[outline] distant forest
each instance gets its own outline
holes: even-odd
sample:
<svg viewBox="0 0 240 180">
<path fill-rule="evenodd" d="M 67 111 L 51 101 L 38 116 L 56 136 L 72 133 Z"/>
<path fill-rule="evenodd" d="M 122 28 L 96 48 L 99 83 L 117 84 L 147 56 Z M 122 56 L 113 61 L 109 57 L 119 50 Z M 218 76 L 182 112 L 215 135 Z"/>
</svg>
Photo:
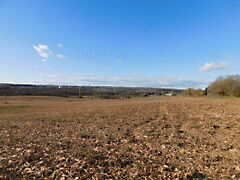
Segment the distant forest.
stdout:
<svg viewBox="0 0 240 180">
<path fill-rule="evenodd" d="M 3 96 L 24 95 L 28 95 L 51 96 L 59 96 L 63 97 L 76 96 L 81 97 L 79 98 L 86 96 L 93 96 L 97 98 L 111 99 L 120 98 L 143 97 L 145 97 L 153 95 L 176 95 L 182 92 L 184 90 L 176 89 L 154 88 L 138 88 L 116 87 L 94 86 L 68 86 L 46 85 L 32 85 L 12 84 L 0 84 L 0 95 Z"/>
</svg>

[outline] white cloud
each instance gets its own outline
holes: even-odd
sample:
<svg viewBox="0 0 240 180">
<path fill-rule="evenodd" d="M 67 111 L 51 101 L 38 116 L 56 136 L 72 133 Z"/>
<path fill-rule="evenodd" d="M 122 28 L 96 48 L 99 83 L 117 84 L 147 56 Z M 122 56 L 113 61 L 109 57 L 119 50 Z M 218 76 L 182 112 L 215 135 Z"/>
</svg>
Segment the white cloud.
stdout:
<svg viewBox="0 0 240 180">
<path fill-rule="evenodd" d="M 232 59 L 235 57 L 225 52 L 223 55 L 225 58 Z"/>
<path fill-rule="evenodd" d="M 48 60 L 47 59 L 43 59 L 40 61 L 44 62 L 48 62 Z"/>
<path fill-rule="evenodd" d="M 60 43 L 58 43 L 57 46 L 59 48 L 63 48 L 63 45 Z"/>
<path fill-rule="evenodd" d="M 199 69 L 200 72 L 207 72 L 213 70 L 221 70 L 226 69 L 229 65 L 229 63 L 227 62 L 214 62 L 210 63 L 206 63 L 201 67 Z"/>
<path fill-rule="evenodd" d="M 38 55 L 46 59 L 51 55 L 51 51 L 47 45 L 38 44 L 40 45 L 36 46 L 33 46 L 33 48 L 37 51 Z"/>
<path fill-rule="evenodd" d="M 56 54 L 57 57 L 61 59 L 64 59 L 66 57 L 64 55 L 60 54 Z"/>
<path fill-rule="evenodd" d="M 77 73 L 77 75 L 82 76 L 96 76 L 96 74 L 94 73 Z"/>
<path fill-rule="evenodd" d="M 49 67 L 42 67 L 36 66 L 35 69 L 38 70 L 50 70 L 52 68 L 48 66 Z"/>
<path fill-rule="evenodd" d="M 48 62 L 48 58 L 51 56 L 57 55 L 55 56 L 61 59 L 64 59 L 65 57 L 64 55 L 60 54 L 53 54 L 51 50 L 47 45 L 39 44 L 38 45 L 34 45 L 33 48 L 37 51 L 38 55 L 42 57 L 43 59 L 40 61 L 44 62 Z M 58 47 L 61 48 L 63 47 L 62 44 L 57 44 Z"/>
</svg>

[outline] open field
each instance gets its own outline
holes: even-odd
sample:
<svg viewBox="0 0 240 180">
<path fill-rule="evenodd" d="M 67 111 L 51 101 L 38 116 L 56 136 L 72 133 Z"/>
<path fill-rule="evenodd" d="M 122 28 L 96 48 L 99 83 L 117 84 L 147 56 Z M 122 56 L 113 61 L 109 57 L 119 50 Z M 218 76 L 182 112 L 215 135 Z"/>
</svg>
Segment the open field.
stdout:
<svg viewBox="0 0 240 180">
<path fill-rule="evenodd" d="M 8 104 L 5 104 L 5 97 L 0 97 L 0 179 L 42 179 L 61 178 L 68 177 L 82 179 L 179 179 L 236 179 L 240 178 L 240 98 L 215 98 L 203 97 L 199 98 L 181 97 L 156 97 L 114 100 L 97 100 L 73 98 L 16 96 L 9 97 Z"/>
</svg>

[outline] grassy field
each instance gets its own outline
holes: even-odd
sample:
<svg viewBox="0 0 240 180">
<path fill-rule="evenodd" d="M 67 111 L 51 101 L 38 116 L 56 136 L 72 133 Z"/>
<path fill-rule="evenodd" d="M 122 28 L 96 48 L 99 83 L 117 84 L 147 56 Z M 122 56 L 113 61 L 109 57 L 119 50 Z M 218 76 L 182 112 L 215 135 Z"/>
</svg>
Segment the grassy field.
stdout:
<svg viewBox="0 0 240 180">
<path fill-rule="evenodd" d="M 203 97 L 199 98 L 181 97 L 156 97 L 114 100 L 87 99 L 48 97 L 14 96 L 8 98 L 8 104 L 5 104 L 5 97 L 0 97 L 0 179 L 60 179 L 66 177 L 70 179 L 177 179 L 236 179 L 240 178 L 240 98 L 215 98 Z"/>
</svg>

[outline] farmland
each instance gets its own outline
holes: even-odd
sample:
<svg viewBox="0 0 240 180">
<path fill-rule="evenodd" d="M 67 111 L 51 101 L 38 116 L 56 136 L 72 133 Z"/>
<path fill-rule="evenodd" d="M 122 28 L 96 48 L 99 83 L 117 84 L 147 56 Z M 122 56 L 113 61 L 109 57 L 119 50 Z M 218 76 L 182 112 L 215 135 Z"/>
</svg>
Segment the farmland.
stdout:
<svg viewBox="0 0 240 180">
<path fill-rule="evenodd" d="M 165 97 L 155 96 L 144 98 L 120 99 L 111 99 L 71 98 L 40 96 L 10 96 L 6 104 L 5 97 L 1 96 L 0 101 L 0 179 L 63 179 L 67 176 L 71 179 L 160 179 L 236 179 L 240 178 L 240 98 L 187 97 Z"/>
</svg>

